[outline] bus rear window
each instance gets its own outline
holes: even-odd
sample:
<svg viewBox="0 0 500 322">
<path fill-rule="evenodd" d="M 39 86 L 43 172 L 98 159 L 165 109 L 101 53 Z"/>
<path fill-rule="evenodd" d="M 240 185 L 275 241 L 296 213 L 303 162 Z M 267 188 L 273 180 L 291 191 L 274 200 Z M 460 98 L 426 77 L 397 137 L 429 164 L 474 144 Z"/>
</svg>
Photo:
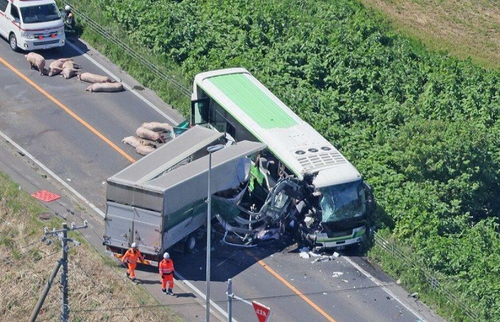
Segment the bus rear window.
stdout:
<svg viewBox="0 0 500 322">
<path fill-rule="evenodd" d="M 35 23 L 52 21 L 60 19 L 60 14 L 55 4 L 47 4 L 45 5 L 39 5 L 24 7 L 21 8 L 21 13 L 24 23 Z"/>
</svg>

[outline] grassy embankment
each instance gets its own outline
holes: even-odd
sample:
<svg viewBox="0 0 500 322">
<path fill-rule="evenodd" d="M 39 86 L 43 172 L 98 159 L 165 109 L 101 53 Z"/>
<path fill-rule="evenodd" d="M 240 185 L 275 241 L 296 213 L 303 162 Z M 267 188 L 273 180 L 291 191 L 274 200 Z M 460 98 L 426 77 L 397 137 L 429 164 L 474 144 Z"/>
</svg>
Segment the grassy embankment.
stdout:
<svg viewBox="0 0 500 322">
<path fill-rule="evenodd" d="M 378 11 L 391 22 L 395 30 L 399 30 L 404 36 L 409 36 L 422 42 L 426 47 L 438 51 L 445 51 L 461 59 L 471 58 L 474 62 L 486 67 L 500 68 L 500 7 L 498 1 L 481 0 L 360 0 L 363 4 Z"/>
<path fill-rule="evenodd" d="M 41 222 L 39 215 L 49 211 L 0 171 L 0 244 L 2 279 L 0 285 L 0 294 L 2 294 L 2 305 L 0 305 L 0 315 L 3 321 L 27 321 L 61 253 L 59 241 L 55 241 L 48 246 L 40 241 L 44 227 L 59 228 L 62 221 L 56 217 Z M 127 281 L 123 273 L 116 270 L 114 261 L 101 255 L 82 239 L 80 234 L 72 233 L 71 237 L 83 243 L 79 246 L 71 249 L 69 259 L 70 317 L 72 321 L 180 321 L 170 310 L 159 303 L 140 286 L 136 286 Z M 38 321 L 58 321 L 60 313 L 59 273 L 39 314 Z"/>
</svg>

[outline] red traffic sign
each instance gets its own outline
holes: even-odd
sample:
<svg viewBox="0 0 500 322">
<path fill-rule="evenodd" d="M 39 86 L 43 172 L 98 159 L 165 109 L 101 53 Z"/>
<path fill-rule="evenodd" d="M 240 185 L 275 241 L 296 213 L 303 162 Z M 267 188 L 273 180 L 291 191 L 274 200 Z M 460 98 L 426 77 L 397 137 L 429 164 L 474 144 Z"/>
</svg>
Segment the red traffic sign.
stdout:
<svg viewBox="0 0 500 322">
<path fill-rule="evenodd" d="M 251 301 L 259 321 L 260 322 L 267 322 L 270 316 L 271 310 L 270 308 L 263 305 L 255 301 Z"/>
</svg>

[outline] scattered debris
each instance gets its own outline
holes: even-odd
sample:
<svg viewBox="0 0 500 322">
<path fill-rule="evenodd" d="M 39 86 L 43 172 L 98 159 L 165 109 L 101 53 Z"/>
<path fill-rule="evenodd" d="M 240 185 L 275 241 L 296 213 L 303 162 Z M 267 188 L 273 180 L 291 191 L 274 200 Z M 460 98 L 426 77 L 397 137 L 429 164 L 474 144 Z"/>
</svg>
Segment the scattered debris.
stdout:
<svg viewBox="0 0 500 322">
<path fill-rule="evenodd" d="M 310 256 L 308 252 L 300 252 L 300 255 L 299 255 L 301 258 L 308 259 Z"/>
<path fill-rule="evenodd" d="M 345 279 L 342 279 L 343 282 L 348 283 L 349 281 Z"/>
<path fill-rule="evenodd" d="M 332 256 L 322 255 L 318 257 L 314 260 L 310 262 L 313 263 L 313 264 L 319 262 L 326 262 L 334 259 L 336 257 Z"/>
<path fill-rule="evenodd" d="M 332 277 L 335 278 L 336 278 L 343 275 L 345 273 L 341 272 L 333 272 L 333 273 Z"/>
<path fill-rule="evenodd" d="M 275 228 L 271 229 L 263 230 L 257 233 L 256 238 L 262 241 L 269 240 L 273 240 L 271 239 L 278 240 L 280 237 L 280 229 L 278 228 Z"/>
<path fill-rule="evenodd" d="M 397 279 L 396 282 L 396 284 L 400 285 L 401 284 L 401 280 L 399 279 Z"/>
<path fill-rule="evenodd" d="M 339 253 L 335 252 L 334 251 L 333 256 L 335 258 L 337 258 L 341 255 Z"/>
<path fill-rule="evenodd" d="M 418 294 L 420 293 L 416 292 L 415 292 L 410 294 L 409 293 L 408 297 L 418 298 Z"/>
</svg>

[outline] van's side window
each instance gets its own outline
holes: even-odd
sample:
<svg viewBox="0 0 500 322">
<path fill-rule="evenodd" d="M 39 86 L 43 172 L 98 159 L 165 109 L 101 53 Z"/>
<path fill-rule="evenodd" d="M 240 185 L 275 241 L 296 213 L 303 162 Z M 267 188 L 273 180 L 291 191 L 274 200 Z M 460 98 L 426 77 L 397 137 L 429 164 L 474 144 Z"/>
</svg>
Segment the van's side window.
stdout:
<svg viewBox="0 0 500 322">
<path fill-rule="evenodd" d="M 8 4 L 8 0 L 0 0 L 0 10 L 1 12 L 5 12 L 6 8 Z"/>
<path fill-rule="evenodd" d="M 11 14 L 14 19 L 20 20 L 20 17 L 19 12 L 17 7 L 13 5 L 11 5 Z"/>
</svg>

